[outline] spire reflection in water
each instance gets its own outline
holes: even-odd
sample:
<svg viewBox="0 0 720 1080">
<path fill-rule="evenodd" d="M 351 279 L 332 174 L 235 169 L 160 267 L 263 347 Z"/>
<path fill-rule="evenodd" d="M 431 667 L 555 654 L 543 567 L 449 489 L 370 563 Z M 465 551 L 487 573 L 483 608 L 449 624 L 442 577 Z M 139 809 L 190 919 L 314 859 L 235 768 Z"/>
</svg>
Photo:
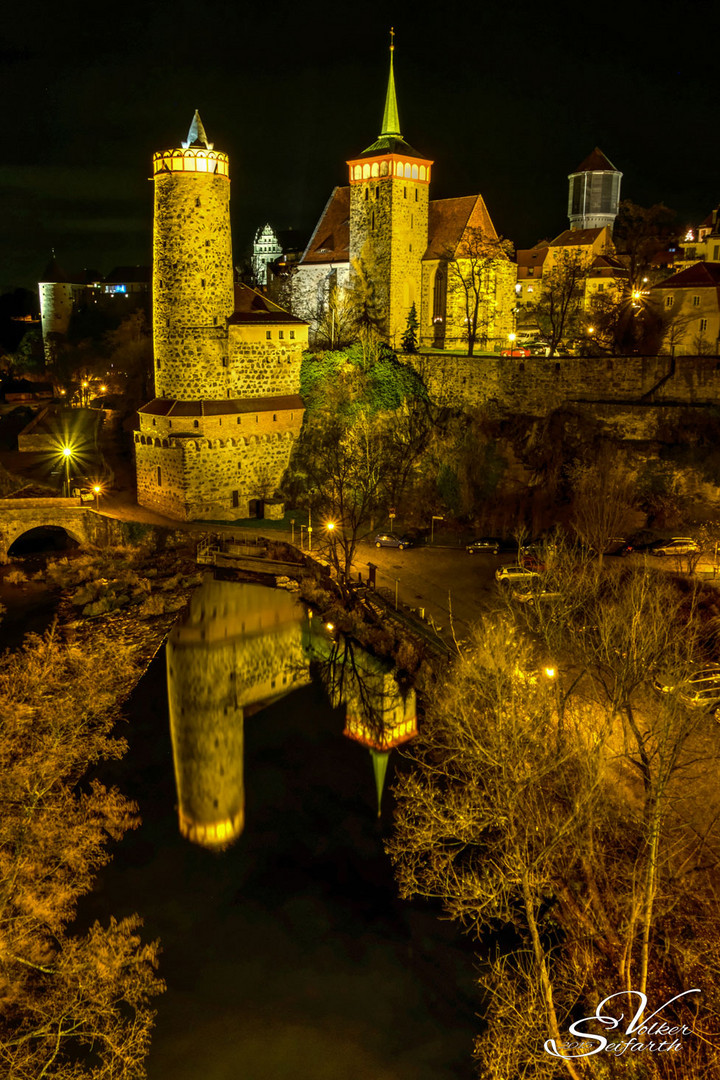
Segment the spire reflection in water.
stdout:
<svg viewBox="0 0 720 1080">
<path fill-rule="evenodd" d="M 191 841 L 215 849 L 225 848 L 241 835 L 244 825 L 244 719 L 311 681 L 311 665 L 318 672 L 333 707 L 346 706 L 344 735 L 367 747 L 372 756 L 377 795 L 378 817 L 390 751 L 417 734 L 415 690 L 401 688 L 391 664 L 380 660 L 353 641 L 330 631 L 286 591 L 265 586 L 215 580 L 209 576 L 193 596 L 187 616 L 172 629 L 166 648 L 168 694 L 180 833 Z"/>
</svg>

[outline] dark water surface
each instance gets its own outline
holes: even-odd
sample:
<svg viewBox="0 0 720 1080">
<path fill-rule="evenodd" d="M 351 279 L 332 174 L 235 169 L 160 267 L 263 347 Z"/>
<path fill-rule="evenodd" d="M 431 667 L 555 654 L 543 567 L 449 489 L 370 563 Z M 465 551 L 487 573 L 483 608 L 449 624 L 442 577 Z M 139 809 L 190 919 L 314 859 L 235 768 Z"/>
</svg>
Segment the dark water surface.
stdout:
<svg viewBox="0 0 720 1080">
<path fill-rule="evenodd" d="M 128 703 L 130 752 L 107 776 L 139 803 L 143 824 L 119 845 L 81 914 L 92 919 L 138 912 L 145 918 L 145 936 L 162 940 L 161 972 L 169 988 L 158 1001 L 158 1019 L 147 1069 L 151 1080 L 440 1080 L 472 1076 L 471 1051 L 478 1005 L 471 950 L 448 922 L 439 921 L 428 907 L 399 901 L 382 841 L 392 826 L 392 794 L 385 789 L 379 821 L 371 756 L 366 747 L 342 734 L 348 716 L 356 713 L 354 691 L 334 710 L 328 701 L 327 683 L 307 661 L 299 671 L 296 657 L 310 653 L 307 621 L 294 632 L 286 618 L 290 597 L 254 586 L 233 585 L 220 596 L 214 584 L 170 643 L 176 767 L 183 786 L 181 817 L 187 832 L 204 815 L 245 804 L 238 838 L 225 850 L 213 850 L 180 836 L 177 792 L 168 715 L 166 657 L 159 654 Z M 262 699 L 279 691 L 284 679 L 299 686 L 267 706 Z M 231 758 L 243 744 L 236 726 L 244 724 L 244 768 Z M 388 770 L 389 784 L 400 757 L 395 749 Z M 277 670 L 271 680 L 266 663 L 274 657 Z"/>
</svg>

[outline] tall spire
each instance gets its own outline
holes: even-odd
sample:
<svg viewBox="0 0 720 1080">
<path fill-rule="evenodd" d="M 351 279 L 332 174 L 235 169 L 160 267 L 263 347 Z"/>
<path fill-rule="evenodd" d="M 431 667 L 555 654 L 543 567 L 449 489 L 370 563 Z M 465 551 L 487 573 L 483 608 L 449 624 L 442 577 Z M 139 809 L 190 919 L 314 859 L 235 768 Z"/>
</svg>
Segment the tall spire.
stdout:
<svg viewBox="0 0 720 1080">
<path fill-rule="evenodd" d="M 194 147 L 203 147 L 211 151 L 214 144 L 209 143 L 206 134 L 201 118 L 196 108 L 194 115 L 186 140 L 182 142 L 182 147 L 186 149 Z"/>
<path fill-rule="evenodd" d="M 394 136 L 401 137 L 394 78 L 393 58 L 394 50 L 394 28 L 390 29 L 390 61 L 389 78 L 380 137 L 385 136 Z"/>
</svg>

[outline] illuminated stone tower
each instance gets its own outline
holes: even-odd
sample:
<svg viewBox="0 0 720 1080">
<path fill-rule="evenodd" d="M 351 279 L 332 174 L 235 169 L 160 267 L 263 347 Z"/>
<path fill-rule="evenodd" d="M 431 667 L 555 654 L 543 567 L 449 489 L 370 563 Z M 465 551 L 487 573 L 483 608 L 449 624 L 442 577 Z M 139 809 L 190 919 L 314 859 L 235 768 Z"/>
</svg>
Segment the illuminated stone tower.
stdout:
<svg viewBox="0 0 720 1080">
<path fill-rule="evenodd" d="M 402 138 L 399 121 L 393 67 L 394 44 L 391 30 L 390 69 L 381 131 L 377 140 L 356 158 L 348 161 L 350 189 L 350 260 L 362 259 L 375 285 L 377 302 L 385 322 L 386 336 L 391 343 L 397 343 L 404 332 L 411 304 L 420 304 L 422 259 L 428 243 L 429 186 L 432 162 L 418 153 Z"/>
<path fill-rule="evenodd" d="M 155 191 L 154 221 L 153 326 L 156 398 L 139 409 L 139 430 L 134 433 L 138 502 L 177 520 L 235 520 L 253 516 L 282 516 L 282 507 L 275 498 L 303 420 L 303 403 L 298 393 L 302 352 L 307 343 L 307 324 L 246 286 L 234 284 L 230 223 L 230 186 L 228 156 L 213 149 L 197 111 L 182 147 L 157 153 L 153 159 Z"/>
<path fill-rule="evenodd" d="M 156 396 L 179 400 L 227 398 L 228 337 L 225 323 L 234 310 L 230 210 L 230 186 L 228 156 L 213 150 L 197 111 L 182 149 L 155 153 L 153 163 L 155 196 L 154 205 L 153 327 Z"/>
</svg>

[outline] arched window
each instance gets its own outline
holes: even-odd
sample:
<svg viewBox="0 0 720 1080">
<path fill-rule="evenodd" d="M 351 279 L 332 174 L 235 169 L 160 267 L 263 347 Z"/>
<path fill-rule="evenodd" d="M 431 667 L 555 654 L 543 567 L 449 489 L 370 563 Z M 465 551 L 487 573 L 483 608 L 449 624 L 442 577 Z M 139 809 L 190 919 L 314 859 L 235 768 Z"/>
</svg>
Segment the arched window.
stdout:
<svg viewBox="0 0 720 1080">
<path fill-rule="evenodd" d="M 378 177 L 379 173 L 379 167 L 377 161 L 372 164 L 371 174 L 373 178 Z"/>
<path fill-rule="evenodd" d="M 363 167 L 363 179 L 368 179 L 370 176 L 370 168 L 369 164 L 365 164 Z"/>
<path fill-rule="evenodd" d="M 388 175 L 388 165 L 387 161 L 382 161 L 380 167 L 380 177 L 384 177 Z"/>
<path fill-rule="evenodd" d="M 412 174 L 412 168 L 410 164 L 406 162 L 405 167 L 404 174 L 406 178 L 411 178 Z"/>
<path fill-rule="evenodd" d="M 435 275 L 433 294 L 433 322 L 444 322 L 446 315 L 447 279 L 447 270 L 444 265 L 440 265 L 437 269 Z"/>
<path fill-rule="evenodd" d="M 198 428 L 199 426 L 199 422 L 196 418 L 193 422 L 193 426 L 194 428 Z"/>
<path fill-rule="evenodd" d="M 419 176 L 421 180 L 425 180 L 426 178 L 426 170 L 425 166 L 421 166 L 420 165 Z"/>
<path fill-rule="evenodd" d="M 354 167 L 354 179 L 358 180 L 361 179 L 362 173 L 361 167 L 358 165 Z"/>
<path fill-rule="evenodd" d="M 412 169 L 412 178 L 414 179 L 418 179 L 418 166 L 413 164 Z"/>
</svg>

